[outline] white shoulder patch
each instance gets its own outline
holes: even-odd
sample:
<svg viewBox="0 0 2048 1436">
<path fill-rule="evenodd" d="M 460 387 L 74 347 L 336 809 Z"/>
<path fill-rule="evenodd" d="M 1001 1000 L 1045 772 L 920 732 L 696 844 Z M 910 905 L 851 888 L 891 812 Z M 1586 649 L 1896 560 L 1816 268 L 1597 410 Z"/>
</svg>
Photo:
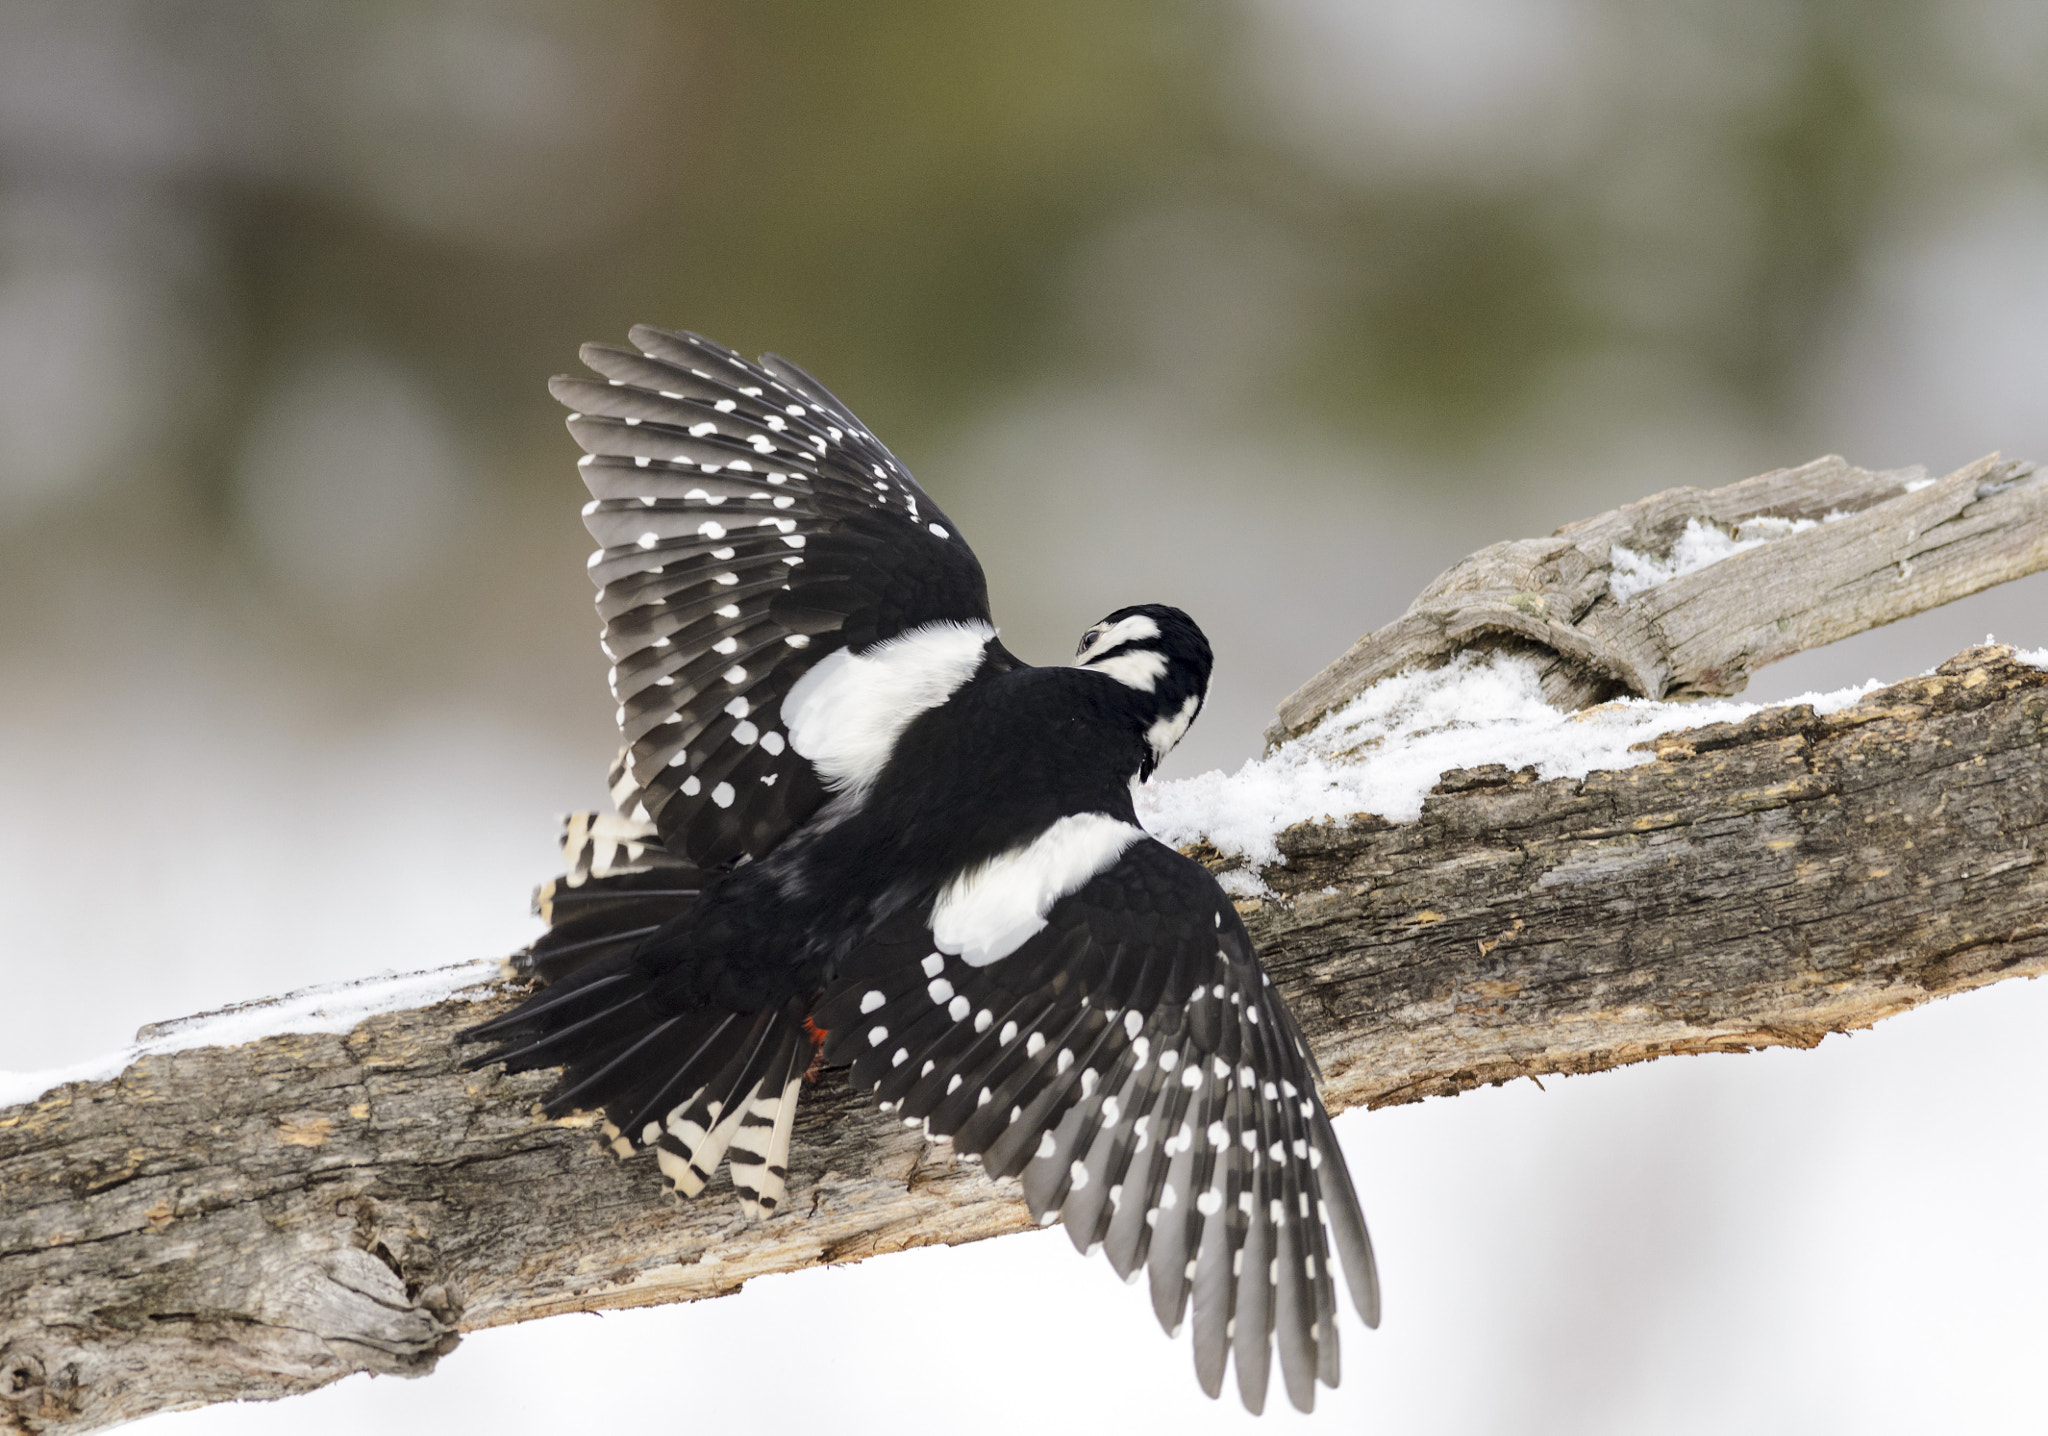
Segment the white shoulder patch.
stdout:
<svg viewBox="0 0 2048 1436">
<path fill-rule="evenodd" d="M 1052 905 L 1110 867 L 1134 843 L 1148 836 L 1142 829 L 1098 812 L 1061 817 L 1032 841 L 957 875 L 939 894 L 932 920 L 933 944 L 943 953 L 958 955 L 971 966 L 986 966 L 1009 955 L 1043 928 Z"/>
<path fill-rule="evenodd" d="M 870 785 L 885 767 L 902 732 L 918 714 L 944 704 L 977 670 L 995 630 L 983 621 L 929 623 L 857 653 L 843 648 L 820 661 L 795 683 L 781 704 L 780 714 L 791 747 L 816 767 L 829 789 L 858 792 Z"/>
</svg>

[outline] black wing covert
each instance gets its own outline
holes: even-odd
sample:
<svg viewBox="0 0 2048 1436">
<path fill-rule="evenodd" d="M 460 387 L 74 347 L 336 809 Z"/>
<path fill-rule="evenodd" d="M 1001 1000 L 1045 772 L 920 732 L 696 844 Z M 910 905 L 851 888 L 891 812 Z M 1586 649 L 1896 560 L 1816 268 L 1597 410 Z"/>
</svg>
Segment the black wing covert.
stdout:
<svg viewBox="0 0 2048 1436">
<path fill-rule="evenodd" d="M 754 364 L 702 337 L 639 326 L 629 333 L 638 350 L 591 344 L 580 355 L 603 379 L 558 377 L 550 391 L 573 410 L 568 426 L 588 455 L 579 463 L 592 499 L 583 514 L 601 549 L 589 560 L 625 745 L 612 772 L 612 794 L 623 816 L 653 822 L 669 855 L 706 869 L 765 854 L 823 802 L 822 780 L 779 730 L 781 701 L 806 670 L 839 647 L 859 649 L 933 621 L 990 622 L 985 579 L 973 551 L 902 466 L 822 384 L 773 354 Z"/>
<path fill-rule="evenodd" d="M 1001 1176 L 1020 1176 L 1031 1211 L 1044 1224 L 1060 1219 L 1081 1251 L 1100 1246 L 1126 1280 L 1148 1270 L 1155 1313 L 1172 1333 L 1192 1309 L 1195 1362 L 1204 1391 L 1215 1397 L 1231 1354 L 1245 1405 L 1262 1409 L 1275 1336 L 1290 1400 L 1310 1410 L 1316 1381 L 1338 1382 L 1334 1259 L 1341 1258 L 1351 1299 L 1368 1324 L 1378 1324 L 1378 1287 L 1365 1221 L 1315 1083 L 1316 1069 L 1291 1015 L 1258 962 L 1236 909 L 1202 866 L 1148 837 L 1046 913 L 1046 926 L 1011 954 L 980 968 L 935 949 L 927 910 L 900 918 L 854 955 L 816 1009 L 829 1060 L 851 1062 L 853 1080 Z"/>
</svg>

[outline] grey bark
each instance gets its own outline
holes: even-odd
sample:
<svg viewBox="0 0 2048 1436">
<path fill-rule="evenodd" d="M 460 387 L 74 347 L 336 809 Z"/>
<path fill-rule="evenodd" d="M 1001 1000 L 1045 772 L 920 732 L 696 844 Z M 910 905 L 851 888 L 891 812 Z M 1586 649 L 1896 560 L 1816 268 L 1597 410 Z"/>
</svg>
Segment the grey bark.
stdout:
<svg viewBox="0 0 2048 1436">
<path fill-rule="evenodd" d="M 1471 555 L 1434 580 L 1399 619 L 1365 637 L 1285 700 L 1265 736 L 1273 745 L 1304 732 L 1372 684 L 1402 670 L 1434 666 L 1471 647 L 1517 648 L 1537 653 L 1545 665 L 1545 694 L 1557 706 L 1574 709 L 1623 695 L 1678 699 L 1740 692 L 1759 667 L 2048 567 L 2048 475 L 1992 454 L 1932 483 L 1920 468 L 1872 473 L 1831 456 L 1713 490 L 1673 489 L 1560 529 L 1547 538 L 1503 542 Z M 1616 547 L 1662 557 L 1693 520 L 1737 535 L 1760 518 L 1807 521 L 1812 527 L 1619 601 L 1609 589 Z"/>
<path fill-rule="evenodd" d="M 344 1035 L 290 1036 L 142 1059 L 111 1081 L 70 1085 L 0 1114 L 0 1431 L 89 1431 L 158 1410 L 303 1392 L 356 1371 L 421 1375 L 468 1330 L 560 1313 L 725 1295 L 754 1275 L 1021 1230 L 1028 1218 L 1016 1192 L 879 1113 L 830 1072 L 803 1100 L 785 1212 L 759 1226 L 742 1223 L 723 1179 L 697 1202 L 671 1206 L 646 1166 L 601 1153 L 584 1118 L 548 1123 L 536 1114 L 549 1074 L 459 1073 L 452 1034 L 513 1001 L 499 993 L 369 1019 Z M 1550 782 L 1495 767 L 1447 773 L 1411 825 L 1364 816 L 1290 828 L 1263 879 L 1273 896 L 1243 905 L 1262 954 L 1317 1049 L 1332 1109 L 1410 1101 L 1525 1075 L 1590 1071 L 1668 1054 L 1808 1044 L 1956 990 L 2048 968 L 2048 674 L 1988 647 L 1826 717 L 1800 706 L 1661 738 L 1642 767 Z M 2010 544 L 1969 537 L 1975 509 L 1999 494 L 1958 503 L 1959 536 L 2010 569 Z"/>
</svg>

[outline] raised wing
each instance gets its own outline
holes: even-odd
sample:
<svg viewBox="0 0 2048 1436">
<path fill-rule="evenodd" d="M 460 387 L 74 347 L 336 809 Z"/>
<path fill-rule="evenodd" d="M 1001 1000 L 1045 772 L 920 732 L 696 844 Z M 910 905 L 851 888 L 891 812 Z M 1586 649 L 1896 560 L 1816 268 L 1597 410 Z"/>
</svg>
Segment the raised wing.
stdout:
<svg viewBox="0 0 2048 1436">
<path fill-rule="evenodd" d="M 590 561 L 625 745 L 612 772 L 612 794 L 623 816 L 654 822 L 668 853 L 706 869 L 765 854 L 824 800 L 825 784 L 780 728 L 781 701 L 806 670 L 838 648 L 859 649 L 933 621 L 989 623 L 986 582 L 973 551 L 903 467 L 822 384 L 775 355 L 757 365 L 704 338 L 639 326 L 630 331 L 635 350 L 592 344 L 580 352 L 602 379 L 556 378 L 550 391 L 573 410 L 568 427 L 585 450 L 586 525 L 601 546 Z"/>
<path fill-rule="evenodd" d="M 1298 1028 L 1258 962 L 1236 910 L 1204 868 L 1148 837 L 1044 914 L 1046 925 L 1008 955 L 978 966 L 939 949 L 927 911 L 900 919 L 854 956 L 813 1014 L 828 1031 L 827 1060 L 851 1062 L 853 1080 L 1002 1176 L 1020 1175 L 1031 1212 L 1045 1223 L 1061 1219 L 1081 1251 L 1100 1247 L 1127 1280 L 1146 1269 L 1159 1321 L 1175 1333 L 1192 1305 L 1197 1375 L 1213 1397 L 1233 1352 L 1244 1404 L 1262 1409 L 1275 1337 L 1289 1399 L 1307 1411 L 1318 1379 L 1334 1387 L 1338 1376 L 1333 1249 L 1341 1257 L 1352 1300 L 1368 1324 L 1378 1323 L 1378 1284 L 1366 1227 Z"/>
</svg>

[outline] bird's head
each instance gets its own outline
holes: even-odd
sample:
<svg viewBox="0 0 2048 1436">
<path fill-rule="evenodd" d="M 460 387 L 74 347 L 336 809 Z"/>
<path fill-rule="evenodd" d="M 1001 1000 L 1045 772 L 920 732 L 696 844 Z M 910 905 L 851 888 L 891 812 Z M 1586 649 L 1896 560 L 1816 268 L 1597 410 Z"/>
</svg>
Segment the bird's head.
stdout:
<svg viewBox="0 0 2048 1436">
<path fill-rule="evenodd" d="M 1076 652 L 1076 666 L 1104 674 L 1144 697 L 1145 737 L 1149 751 L 1141 764 L 1139 778 L 1147 779 L 1186 732 L 1203 705 L 1213 664 L 1211 645 L 1190 616 L 1175 607 L 1149 604 L 1120 609 L 1100 620 L 1083 635 Z"/>
</svg>

